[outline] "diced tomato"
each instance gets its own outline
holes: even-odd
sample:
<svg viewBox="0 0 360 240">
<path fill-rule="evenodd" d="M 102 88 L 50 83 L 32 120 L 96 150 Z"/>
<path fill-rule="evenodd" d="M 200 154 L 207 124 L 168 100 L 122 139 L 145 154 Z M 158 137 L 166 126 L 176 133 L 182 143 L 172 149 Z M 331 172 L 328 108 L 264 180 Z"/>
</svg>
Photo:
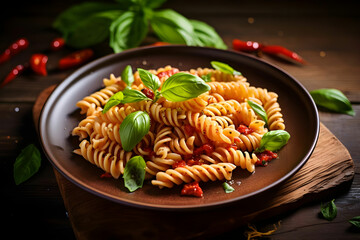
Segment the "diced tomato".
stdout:
<svg viewBox="0 0 360 240">
<path fill-rule="evenodd" d="M 172 166 L 173 169 L 180 167 L 185 167 L 186 166 L 186 162 L 183 160 L 178 160 L 180 161 L 176 161 Z"/>
<path fill-rule="evenodd" d="M 173 75 L 174 74 L 179 72 L 179 69 L 175 68 L 171 68 L 170 70 L 167 70 L 159 72 L 157 75 L 159 78 L 165 77 L 169 77 Z"/>
<path fill-rule="evenodd" d="M 195 181 L 195 182 L 185 184 L 182 189 L 181 191 L 181 195 L 185 195 L 199 197 L 203 197 L 203 191 L 200 187 L 198 182 Z"/>
<path fill-rule="evenodd" d="M 103 178 L 110 178 L 113 176 L 108 172 L 103 173 L 100 177 Z"/>
<path fill-rule="evenodd" d="M 245 125 L 242 125 L 241 123 L 237 129 L 237 131 L 241 133 L 242 134 L 247 135 L 252 133 L 253 132 L 255 131 L 253 129 L 249 128 Z"/>
<path fill-rule="evenodd" d="M 149 98 L 152 99 L 154 99 L 154 93 L 151 89 L 147 88 L 144 88 L 140 91 L 143 93 Z"/>
<path fill-rule="evenodd" d="M 258 160 L 255 164 L 255 165 L 260 166 L 267 166 L 269 162 L 273 159 L 276 159 L 278 156 L 278 154 L 268 150 L 266 150 L 260 153 L 256 153 Z"/>
<path fill-rule="evenodd" d="M 204 154 L 210 155 L 214 150 L 214 146 L 208 143 L 204 144 L 200 147 L 195 149 L 194 151 L 194 155 L 197 156 Z"/>
</svg>

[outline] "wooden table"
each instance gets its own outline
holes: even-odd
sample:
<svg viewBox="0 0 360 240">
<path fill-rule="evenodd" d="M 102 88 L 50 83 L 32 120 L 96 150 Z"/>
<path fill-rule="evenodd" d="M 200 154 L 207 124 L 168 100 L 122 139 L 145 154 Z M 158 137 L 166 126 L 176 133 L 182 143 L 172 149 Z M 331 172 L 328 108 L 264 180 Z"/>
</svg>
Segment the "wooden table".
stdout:
<svg viewBox="0 0 360 240">
<path fill-rule="evenodd" d="M 263 58 L 280 67 L 296 78 L 309 90 L 321 88 L 338 88 L 349 98 L 357 115 L 353 117 L 346 115 L 320 111 L 320 120 L 348 150 L 355 164 L 355 177 L 346 183 L 311 196 L 281 214 L 252 223 L 261 231 L 267 231 L 280 221 L 280 227 L 268 238 L 275 239 L 351 239 L 360 238 L 360 232 L 348 223 L 349 218 L 360 215 L 360 185 L 359 170 L 360 158 L 359 141 L 360 84 L 359 80 L 360 72 L 360 20 L 358 10 L 355 6 L 355 1 L 327 1 L 323 3 L 306 1 L 231 1 L 173 0 L 164 4 L 163 8 L 171 8 L 189 18 L 205 21 L 216 29 L 230 48 L 233 38 L 257 41 L 270 44 L 282 45 L 300 54 L 309 63 L 305 66 L 301 66 L 265 56 Z M 0 90 L 0 111 L 2 116 L 0 120 L 0 150 L 2 198 L 6 201 L 4 205 L 6 225 L 1 229 L 8 230 L 12 237 L 24 236 L 51 239 L 73 239 L 75 236 L 62 199 L 52 166 L 43 155 L 42 165 L 38 173 L 23 184 L 16 186 L 13 179 L 13 163 L 23 147 L 31 143 L 40 147 L 33 121 L 32 110 L 38 95 L 49 86 L 59 83 L 75 69 L 71 69 L 60 72 L 52 72 L 46 77 L 29 74 L 24 74 Z M 16 10 L 5 10 L 0 17 L 0 50 L 5 49 L 13 41 L 20 37 L 27 37 L 31 45 L 27 50 L 0 66 L 0 77 L 4 78 L 11 68 L 28 60 L 32 53 L 46 51 L 51 40 L 60 35 L 51 28 L 51 24 L 57 15 L 71 5 L 73 1 L 21 1 L 16 3 Z M 321 203 L 334 199 L 339 213 L 336 219 L 330 222 L 318 217 Z M 245 225 L 213 237 L 215 238 L 242 239 L 245 231 L 249 230 Z M 96 58 L 112 52 L 106 43 L 95 48 Z"/>
</svg>

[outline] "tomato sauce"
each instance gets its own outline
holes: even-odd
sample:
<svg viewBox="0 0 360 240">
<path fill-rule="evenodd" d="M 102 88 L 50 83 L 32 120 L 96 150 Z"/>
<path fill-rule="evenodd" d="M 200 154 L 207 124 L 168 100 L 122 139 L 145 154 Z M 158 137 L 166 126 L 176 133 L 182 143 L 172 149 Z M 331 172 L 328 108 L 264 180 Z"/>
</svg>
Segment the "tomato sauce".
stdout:
<svg viewBox="0 0 360 240">
<path fill-rule="evenodd" d="M 254 130 L 250 128 L 249 129 L 246 125 L 242 125 L 241 123 L 237 129 L 237 131 L 244 135 L 247 135 L 252 133 L 253 131 L 254 133 Z"/>
<path fill-rule="evenodd" d="M 254 164 L 257 166 L 267 166 L 269 162 L 273 159 L 276 159 L 278 156 L 278 154 L 268 150 L 266 150 L 260 153 L 256 153 L 256 155 L 258 159 L 256 163 Z"/>
<path fill-rule="evenodd" d="M 175 68 L 172 68 L 172 69 L 159 72 L 157 75 L 159 78 L 165 77 L 169 77 L 173 75 L 174 74 L 179 72 L 179 69 Z"/>
<path fill-rule="evenodd" d="M 181 195 L 193 196 L 198 197 L 203 197 L 203 191 L 199 185 L 199 183 L 195 181 L 195 182 L 188 183 L 184 185 L 181 191 Z"/>
</svg>

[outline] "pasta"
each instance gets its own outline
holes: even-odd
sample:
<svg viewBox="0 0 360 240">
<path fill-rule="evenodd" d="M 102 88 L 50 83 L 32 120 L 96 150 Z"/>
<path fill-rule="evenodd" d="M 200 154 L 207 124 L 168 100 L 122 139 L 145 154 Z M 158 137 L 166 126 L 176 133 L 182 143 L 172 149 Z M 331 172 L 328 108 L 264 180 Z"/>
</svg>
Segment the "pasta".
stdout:
<svg viewBox="0 0 360 240">
<path fill-rule="evenodd" d="M 186 101 L 178 102 L 173 102 L 161 96 L 155 101 L 147 99 L 131 102 L 117 104 L 104 113 L 102 111 L 109 98 L 116 93 L 125 89 L 126 84 L 122 79 L 111 74 L 109 79 L 103 78 L 104 87 L 80 100 L 76 105 L 84 117 L 72 131 L 72 135 L 79 138 L 79 147 L 74 152 L 111 175 L 115 180 L 123 175 L 127 162 L 134 156 L 142 156 L 145 161 L 146 179 L 150 179 L 152 185 L 162 188 L 171 188 L 178 185 L 194 182 L 221 181 L 231 180 L 233 171 L 238 167 L 252 173 L 260 159 L 254 151 L 259 147 L 264 134 L 272 130 L 285 130 L 285 125 L 277 94 L 266 89 L 251 86 L 244 76 L 225 73 L 219 70 L 207 68 L 198 68 L 184 71 L 168 66 L 155 70 L 150 68 L 149 72 L 158 76 L 160 84 L 159 90 L 162 85 L 170 76 L 179 72 L 188 73 L 199 77 L 210 76 L 210 80 L 206 83 L 210 90 Z M 149 131 L 143 136 L 131 151 L 125 151 L 119 131 L 126 117 L 138 111 L 147 112 L 151 120 Z M 146 87 L 136 70 L 130 89 L 141 91 Z M 262 106 L 267 115 L 267 122 L 250 106 L 248 100 Z"/>
</svg>

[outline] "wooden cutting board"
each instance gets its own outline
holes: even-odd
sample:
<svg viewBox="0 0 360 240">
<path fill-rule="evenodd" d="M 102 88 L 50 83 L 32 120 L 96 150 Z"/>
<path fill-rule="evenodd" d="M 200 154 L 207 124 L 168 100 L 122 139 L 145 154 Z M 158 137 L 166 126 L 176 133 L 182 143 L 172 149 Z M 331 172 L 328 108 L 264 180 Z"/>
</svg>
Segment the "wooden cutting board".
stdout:
<svg viewBox="0 0 360 240">
<path fill-rule="evenodd" d="M 307 162 L 295 175 L 272 190 L 245 200 L 241 201 L 241 205 L 235 204 L 206 211 L 162 211 L 143 209 L 122 205 L 94 195 L 76 186 L 54 169 L 55 174 L 75 235 L 79 239 L 170 239 L 189 239 L 199 237 L 208 237 L 227 232 L 248 223 L 268 218 L 285 212 L 300 206 L 308 202 L 318 200 L 327 195 L 333 194 L 345 187 L 349 187 L 354 176 L 354 163 L 348 151 L 340 141 L 321 123 L 319 139 L 313 154 Z M 42 107 L 49 95 L 53 91 L 54 85 L 43 91 L 39 96 L 33 108 L 33 115 L 36 128 Z"/>
</svg>

